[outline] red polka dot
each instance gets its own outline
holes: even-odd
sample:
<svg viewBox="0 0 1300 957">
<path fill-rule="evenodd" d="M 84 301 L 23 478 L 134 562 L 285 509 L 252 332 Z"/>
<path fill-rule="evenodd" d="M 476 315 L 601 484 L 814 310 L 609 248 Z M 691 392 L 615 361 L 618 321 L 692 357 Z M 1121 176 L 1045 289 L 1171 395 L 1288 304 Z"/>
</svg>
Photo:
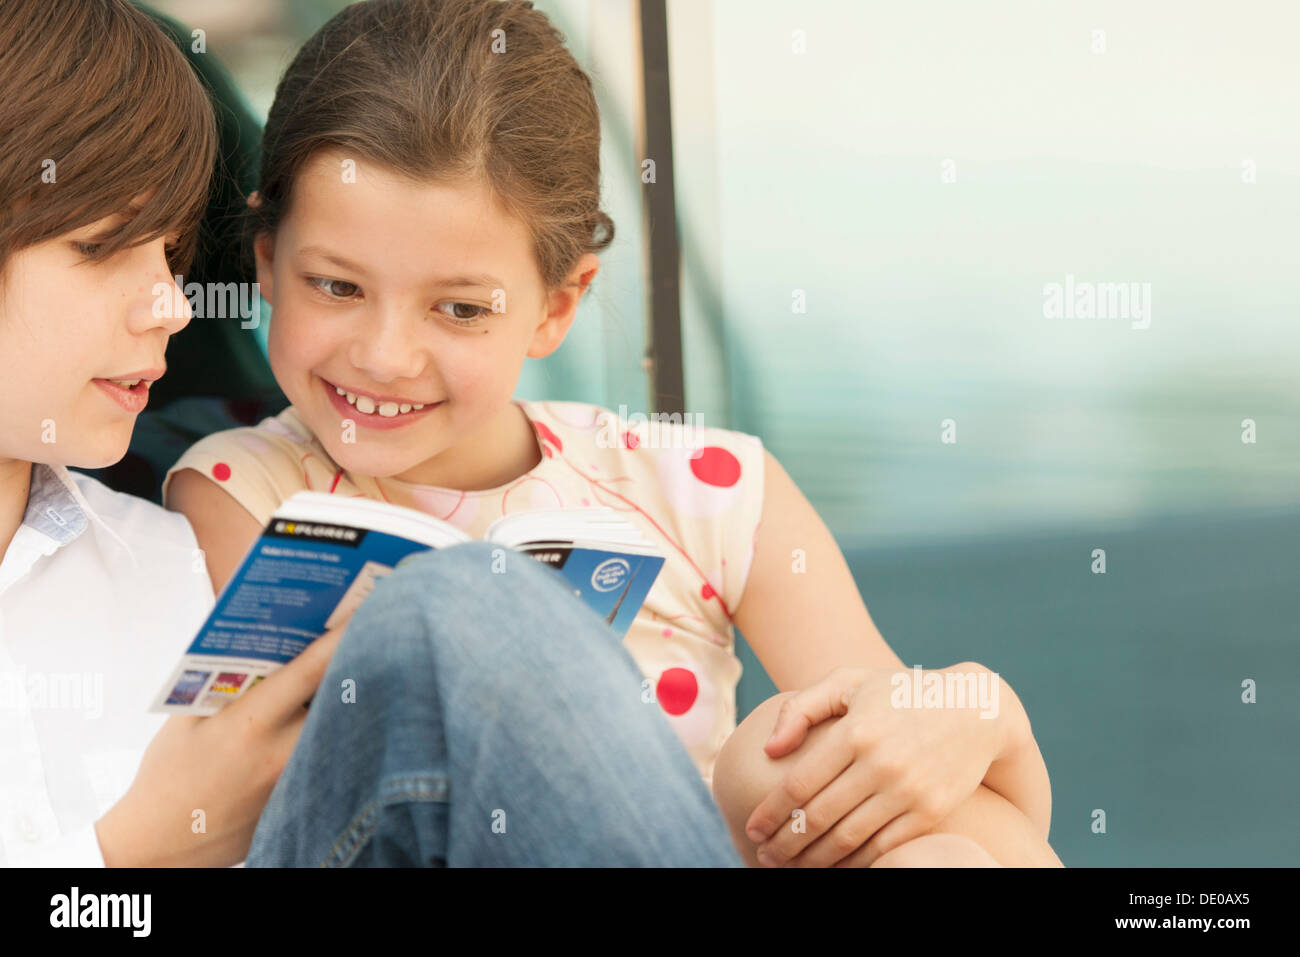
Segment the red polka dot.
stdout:
<svg viewBox="0 0 1300 957">
<path fill-rule="evenodd" d="M 214 478 L 223 482 L 229 479 L 231 474 L 231 470 L 227 463 L 222 462 L 214 465 L 211 471 Z"/>
<path fill-rule="evenodd" d="M 549 427 L 538 421 L 533 421 L 534 427 L 542 438 L 544 442 L 554 446 L 557 451 L 562 451 L 562 442 Z"/>
<path fill-rule="evenodd" d="M 699 690 L 697 678 L 691 671 L 683 668 L 669 668 L 662 673 L 656 688 L 656 695 L 663 709 L 671 715 L 681 715 L 690 709 L 697 699 Z"/>
<path fill-rule="evenodd" d="M 635 434 L 629 431 L 623 433 L 624 446 L 629 449 L 634 449 L 639 447 L 640 441 L 639 437 Z"/>
<path fill-rule="evenodd" d="M 711 585 L 706 582 L 701 588 L 701 596 L 704 600 L 708 600 L 714 597 L 716 593 Z"/>
<path fill-rule="evenodd" d="M 740 463 L 734 455 L 725 449 L 718 447 L 707 447 L 699 450 L 700 454 L 690 460 L 690 468 L 697 479 L 706 484 L 718 487 L 731 487 L 739 481 L 741 472 Z"/>
</svg>

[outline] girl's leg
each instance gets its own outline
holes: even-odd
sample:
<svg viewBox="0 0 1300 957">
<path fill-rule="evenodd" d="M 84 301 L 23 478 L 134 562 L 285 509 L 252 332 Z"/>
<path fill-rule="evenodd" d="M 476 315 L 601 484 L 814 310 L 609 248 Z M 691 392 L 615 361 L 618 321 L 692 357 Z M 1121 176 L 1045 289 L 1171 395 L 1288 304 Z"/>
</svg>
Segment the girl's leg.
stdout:
<svg viewBox="0 0 1300 957">
<path fill-rule="evenodd" d="M 614 631 L 566 587 L 558 574 L 527 556 L 479 542 L 423 554 L 381 581 L 353 617 L 319 687 L 299 741 L 260 819 L 247 860 L 248 866 L 527 865 L 740 866 L 721 816 L 693 763 L 651 696 L 642 696 L 643 676 Z"/>
<path fill-rule="evenodd" d="M 870 868 L 981 867 L 997 868 L 1002 866 L 974 840 L 964 836 L 948 833 L 928 833 L 912 839 L 883 854 L 870 864 Z"/>
<path fill-rule="evenodd" d="M 1006 799 L 981 785 L 968 799 L 928 833 L 903 844 L 877 859 L 872 866 L 1063 866 L 1046 841 L 1036 834 L 1026 816 Z M 794 692 L 787 692 L 770 697 L 753 710 L 725 743 L 714 766 L 713 791 L 741 858 L 749 866 L 758 866 L 753 844 L 743 832 L 746 821 L 763 798 L 780 784 L 783 773 L 836 724 L 837 718 L 813 726 L 798 749 L 778 759 L 769 758 L 762 748 L 774 727 L 781 703 Z"/>
</svg>

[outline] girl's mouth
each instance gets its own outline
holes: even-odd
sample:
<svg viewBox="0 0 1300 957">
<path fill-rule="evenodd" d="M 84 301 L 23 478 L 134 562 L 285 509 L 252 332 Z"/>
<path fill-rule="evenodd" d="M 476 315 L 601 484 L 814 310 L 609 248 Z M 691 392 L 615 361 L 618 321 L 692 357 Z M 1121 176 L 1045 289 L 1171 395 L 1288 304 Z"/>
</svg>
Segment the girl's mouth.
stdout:
<svg viewBox="0 0 1300 957">
<path fill-rule="evenodd" d="M 344 388 L 317 376 L 329 402 L 342 418 L 352 420 L 359 425 L 378 430 L 388 430 L 402 427 L 420 420 L 443 404 L 445 400 L 415 408 L 415 404 L 391 402 L 378 402 L 370 396 L 347 392 Z"/>
</svg>

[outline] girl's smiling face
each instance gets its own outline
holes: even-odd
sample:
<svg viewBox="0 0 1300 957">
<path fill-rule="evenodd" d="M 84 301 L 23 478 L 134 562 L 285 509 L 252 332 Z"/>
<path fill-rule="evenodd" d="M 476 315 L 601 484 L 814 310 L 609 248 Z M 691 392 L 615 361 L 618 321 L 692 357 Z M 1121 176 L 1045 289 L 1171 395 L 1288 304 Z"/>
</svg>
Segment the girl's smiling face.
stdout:
<svg viewBox="0 0 1300 957">
<path fill-rule="evenodd" d="M 261 293 L 273 308 L 267 347 L 275 378 L 297 411 L 334 460 L 347 471 L 422 484 L 471 489 L 500 485 L 537 464 L 537 444 L 523 416 L 511 401 L 525 357 L 542 358 L 558 348 L 572 323 L 582 291 L 600 266 L 594 254 L 583 255 L 568 277 L 573 286 L 546 291 L 526 224 L 506 213 L 481 181 L 454 185 L 416 181 L 332 148 L 312 155 L 299 170 L 288 207 L 273 237 L 261 235 L 255 245 Z"/>
</svg>

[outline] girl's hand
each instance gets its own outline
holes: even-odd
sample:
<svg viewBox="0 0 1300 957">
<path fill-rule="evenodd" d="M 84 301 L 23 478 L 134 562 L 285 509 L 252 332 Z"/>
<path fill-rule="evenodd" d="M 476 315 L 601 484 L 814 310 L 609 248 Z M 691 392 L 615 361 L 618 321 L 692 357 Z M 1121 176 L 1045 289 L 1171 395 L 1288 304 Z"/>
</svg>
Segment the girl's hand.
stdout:
<svg viewBox="0 0 1300 957">
<path fill-rule="evenodd" d="M 890 697 L 895 687 L 915 681 L 913 672 L 884 669 L 838 668 L 821 681 L 785 701 L 765 750 L 773 759 L 798 748 L 810 727 L 836 717 L 835 727 L 787 773 L 781 785 L 762 801 L 747 820 L 746 833 L 756 844 L 760 861 L 769 866 L 867 866 L 882 854 L 938 825 L 974 792 L 1006 745 L 1007 722 L 981 718 L 977 707 L 895 707 Z M 968 676 L 986 673 L 995 710 L 998 676 L 972 662 L 938 670 Z"/>
</svg>

